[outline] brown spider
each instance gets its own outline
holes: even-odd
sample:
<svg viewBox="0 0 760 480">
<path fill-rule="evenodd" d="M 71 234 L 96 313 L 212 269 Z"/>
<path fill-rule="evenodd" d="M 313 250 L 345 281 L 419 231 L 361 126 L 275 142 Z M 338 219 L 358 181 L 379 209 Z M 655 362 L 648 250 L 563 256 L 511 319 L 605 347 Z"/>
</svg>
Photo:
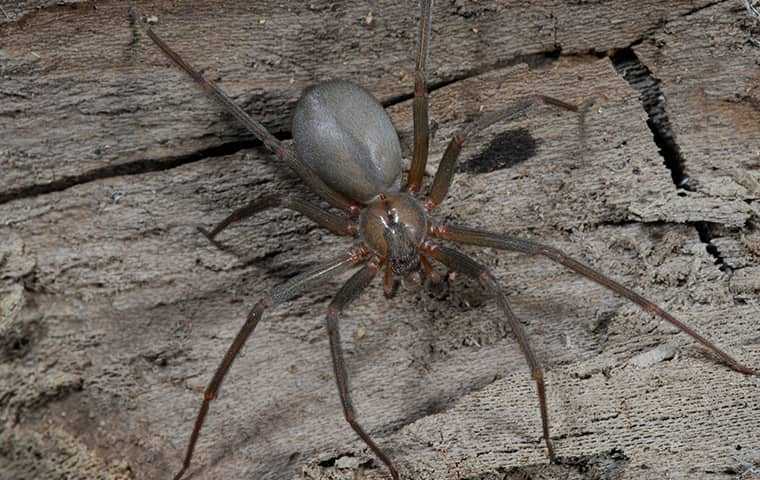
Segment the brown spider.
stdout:
<svg viewBox="0 0 760 480">
<path fill-rule="evenodd" d="M 482 118 L 453 136 L 443 156 L 428 195 L 423 201 L 419 199 L 429 146 L 428 98 L 425 69 L 431 29 L 431 0 L 422 0 L 415 73 L 413 158 L 405 185 L 401 187 L 401 149 L 396 131 L 380 103 L 364 89 L 348 81 L 331 81 L 312 86 L 303 93 L 295 109 L 293 124 L 295 154 L 240 108 L 221 90 L 187 63 L 148 27 L 147 34 L 169 58 L 261 141 L 265 147 L 290 166 L 310 188 L 341 213 L 337 214 L 292 196 L 280 195 L 265 196 L 234 212 L 208 232 L 201 230 L 210 240 L 232 223 L 274 207 L 294 209 L 335 234 L 356 238 L 358 244 L 346 254 L 300 274 L 274 289 L 254 306 L 206 388 L 181 468 L 174 478 L 179 480 L 189 467 L 197 440 L 211 402 L 215 398 L 232 363 L 266 311 L 301 294 L 307 287 L 334 277 L 354 267 L 362 266 L 341 288 L 329 305 L 326 318 L 334 371 L 345 417 L 352 428 L 387 467 L 395 480 L 400 478 L 393 462 L 358 423 L 351 401 L 341 345 L 338 322 L 340 313 L 366 289 L 380 270 L 384 268 L 384 293 L 391 296 L 399 276 L 419 283 L 423 275 L 433 281 L 440 280 L 431 263 L 435 259 L 453 272 L 460 272 L 474 279 L 495 298 L 526 359 L 537 387 L 544 439 L 550 459 L 556 458 L 550 437 L 543 370 L 532 350 L 522 326 L 514 314 L 500 285 L 487 268 L 457 250 L 441 245 L 432 239 L 450 241 L 536 255 L 542 255 L 607 288 L 674 325 L 717 354 L 731 368 L 744 374 L 755 374 L 754 370 L 741 364 L 704 337 L 647 299 L 556 249 L 532 241 L 435 221 L 429 215 L 447 196 L 459 154 L 468 134 L 497 120 L 518 117 L 534 103 L 543 102 L 571 111 L 582 109 L 551 97 L 538 95 L 516 101 L 494 115 Z"/>
</svg>

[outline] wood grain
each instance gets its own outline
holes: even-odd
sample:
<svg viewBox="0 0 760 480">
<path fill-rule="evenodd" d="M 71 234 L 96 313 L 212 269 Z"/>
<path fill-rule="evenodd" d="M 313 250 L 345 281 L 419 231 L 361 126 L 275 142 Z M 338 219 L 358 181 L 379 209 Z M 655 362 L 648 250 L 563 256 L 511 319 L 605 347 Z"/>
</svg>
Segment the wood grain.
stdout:
<svg viewBox="0 0 760 480">
<path fill-rule="evenodd" d="M 265 290 L 350 246 L 293 213 L 277 210 L 234 227 L 220 237 L 228 249 L 216 250 L 197 232 L 258 195 L 282 190 L 305 192 L 296 180 L 168 64 L 128 20 L 124 2 L 102 1 L 58 6 L 43 2 L 1 3 L 13 20 L 0 21 L 0 454 L 0 479 L 170 478 L 178 468 L 202 391 L 247 311 Z M 578 103 L 597 98 L 584 118 L 541 105 L 516 122 L 493 125 L 467 141 L 453 189 L 438 217 L 544 240 L 651 297 L 750 365 L 760 367 L 760 238 L 757 233 L 760 148 L 758 50 L 747 43 L 741 2 L 647 2 L 437 1 L 431 55 L 431 114 L 436 123 L 429 169 L 433 171 L 453 131 L 517 98 L 539 93 Z M 547 464 L 533 383 L 515 340 L 498 327 L 496 307 L 469 282 L 459 280 L 443 295 L 403 291 L 388 301 L 376 284 L 344 315 L 342 329 L 355 404 L 363 423 L 398 462 L 405 479 L 604 478 L 753 478 L 760 470 L 760 381 L 730 371 L 672 328 L 546 260 L 466 248 L 501 278 L 547 372 L 552 432 L 561 463 Z M 405 2 L 204 2 L 135 2 L 143 14 L 157 16 L 156 30 L 280 136 L 289 139 L 289 112 L 303 86 L 329 78 L 349 78 L 366 86 L 385 103 L 405 143 L 410 143 L 412 75 L 416 11 Z M 386 478 L 387 474 L 342 419 L 322 316 L 342 277 L 267 315 L 214 402 L 189 478 L 319 479 Z M 640 93 L 615 66 L 619 50 L 633 53 L 658 84 L 691 189 L 677 190 L 653 135 Z"/>
</svg>

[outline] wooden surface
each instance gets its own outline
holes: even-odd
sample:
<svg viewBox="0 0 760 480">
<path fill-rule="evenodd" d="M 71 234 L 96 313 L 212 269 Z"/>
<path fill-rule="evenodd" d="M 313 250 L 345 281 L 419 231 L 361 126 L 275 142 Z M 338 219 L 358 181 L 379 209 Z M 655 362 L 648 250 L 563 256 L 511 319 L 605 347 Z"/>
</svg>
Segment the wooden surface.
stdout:
<svg viewBox="0 0 760 480">
<path fill-rule="evenodd" d="M 125 1 L 1 2 L 0 25 L 0 479 L 170 478 L 177 469 L 205 386 L 246 313 L 262 292 L 351 245 L 290 212 L 276 211 L 236 226 L 220 237 L 229 250 L 218 251 L 196 232 L 262 193 L 303 187 L 174 69 L 128 19 Z M 436 123 L 429 171 L 433 171 L 450 135 L 484 111 L 496 110 L 516 98 L 539 92 L 576 103 L 597 98 L 585 117 L 536 106 L 526 119 L 481 131 L 466 145 L 454 188 L 438 217 L 544 240 L 647 295 L 757 369 L 760 365 L 760 78 L 757 48 L 746 41 L 750 21 L 739 1 L 442 1 L 436 2 L 430 67 L 432 116 Z M 428 292 L 406 292 L 386 301 L 377 282 L 344 316 L 342 328 L 354 399 L 362 422 L 397 461 L 406 479 L 601 478 L 756 478 L 760 472 L 760 380 L 732 372 L 671 327 L 546 260 L 466 248 L 501 278 L 547 372 L 552 433 L 561 463 L 547 464 L 533 382 L 514 338 L 498 328 L 496 307 L 467 281 L 457 281 L 440 299 Z M 387 105 L 404 142 L 410 143 L 412 77 L 417 7 L 396 0 L 349 3 L 315 1 L 306 3 L 225 1 L 135 2 L 143 14 L 156 16 L 158 32 L 282 138 L 289 138 L 289 113 L 302 88 L 321 79 L 347 78 L 365 85 Z M 342 419 L 323 322 L 326 303 L 344 278 L 339 278 L 268 315 L 228 377 L 202 434 L 190 478 L 277 479 L 389 478 Z M 678 189 L 654 139 L 664 129 L 676 146 L 688 189 Z M 657 89 L 654 127 L 647 126 L 650 91 L 640 98 L 641 85 L 655 83 Z M 625 78 L 621 57 L 633 61 L 644 78 Z"/>
</svg>

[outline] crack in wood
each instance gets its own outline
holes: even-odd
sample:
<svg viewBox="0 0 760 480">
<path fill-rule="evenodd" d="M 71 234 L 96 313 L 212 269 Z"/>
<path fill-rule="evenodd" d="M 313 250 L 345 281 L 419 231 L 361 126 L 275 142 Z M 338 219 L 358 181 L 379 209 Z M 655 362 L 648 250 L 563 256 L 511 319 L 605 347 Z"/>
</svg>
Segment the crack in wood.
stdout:
<svg viewBox="0 0 760 480">
<path fill-rule="evenodd" d="M 254 148 L 261 145 L 259 141 L 247 140 L 240 140 L 219 145 L 185 155 L 175 157 L 151 159 L 141 159 L 126 163 L 108 166 L 88 171 L 80 175 L 64 177 L 49 183 L 33 185 L 10 190 L 0 194 L 0 205 L 16 200 L 62 191 L 75 186 L 98 180 L 128 175 L 137 175 L 145 173 L 167 170 L 206 159 L 226 156 L 234 154 L 244 150 Z"/>
<path fill-rule="evenodd" d="M 631 47 L 616 51 L 611 57 L 612 62 L 616 70 L 633 88 L 639 92 L 642 105 L 648 116 L 647 124 L 652 132 L 654 141 L 657 146 L 666 166 L 671 173 L 671 177 L 676 187 L 691 190 L 689 183 L 689 178 L 685 170 L 685 160 L 675 137 L 666 109 L 666 98 L 660 86 L 660 80 L 654 76 L 647 66 L 642 63 Z"/>
<path fill-rule="evenodd" d="M 717 0 L 719 1 L 712 2 L 708 4 L 700 6 L 686 12 L 681 16 L 684 18 L 689 17 L 702 11 L 724 3 L 728 1 L 734 1 L 732 0 Z"/>
<path fill-rule="evenodd" d="M 47 3 L 27 11 L 23 5 L 17 6 L 16 8 L 20 7 L 21 11 L 15 16 L 10 15 L 5 9 L 0 6 L 0 11 L 6 20 L 0 23 L 0 31 L 14 27 L 24 28 L 30 20 L 44 12 L 56 12 L 61 11 L 74 13 L 79 12 L 84 13 L 97 8 L 97 0 L 70 0 L 64 1 L 58 0 L 47 2 Z"/>
<path fill-rule="evenodd" d="M 686 160 L 678 143 L 667 113 L 667 99 L 661 87 L 661 82 L 639 58 L 632 47 L 614 52 L 610 58 L 616 70 L 633 88 L 639 92 L 642 105 L 648 116 L 647 124 L 652 132 L 653 138 L 666 167 L 670 171 L 672 180 L 676 188 L 694 192 L 695 185 L 688 175 L 686 167 Z M 703 221 L 689 223 L 697 230 L 700 241 L 705 244 L 706 251 L 714 258 L 714 263 L 723 271 L 731 269 L 725 262 L 718 249 L 712 242 L 711 226 L 709 222 Z M 696 10 L 698 11 L 724 2 L 716 2 Z"/>
<path fill-rule="evenodd" d="M 10 190 L 0 194 L 0 205 L 12 201 L 65 190 L 72 187 L 94 181 L 126 175 L 134 175 L 171 169 L 207 159 L 234 154 L 240 151 L 261 146 L 261 141 L 250 139 L 224 143 L 176 157 L 168 157 L 140 159 L 126 163 L 99 168 L 74 176 L 64 177 L 49 183 L 32 185 Z M 540 68 L 559 59 L 561 52 L 559 48 L 554 50 L 516 56 L 504 61 L 497 62 L 480 67 L 442 81 L 431 83 L 428 89 L 430 93 L 468 79 L 524 63 L 530 68 Z M 384 107 L 388 108 L 413 98 L 412 91 L 385 99 L 382 103 Z M 280 140 L 292 140 L 292 132 L 286 130 L 275 135 Z"/>
<path fill-rule="evenodd" d="M 214 146 L 205 150 L 188 153 L 180 159 L 154 158 L 141 159 L 117 166 L 109 166 L 85 172 L 79 175 L 64 177 L 47 184 L 35 184 L 0 193 L 0 204 L 14 200 L 64 190 L 70 187 L 96 180 L 123 175 L 131 175 L 169 169 L 206 158 L 206 153 L 213 150 L 236 152 L 238 141 Z M 555 40 L 553 49 L 523 54 L 476 67 L 433 83 L 429 87 L 430 93 L 467 79 L 519 64 L 526 64 L 532 68 L 540 68 L 562 57 L 575 57 L 604 58 L 611 47 L 603 48 L 596 46 L 587 51 L 564 51 L 559 41 Z M 33 11 L 23 12 L 16 17 L 0 25 L 0 31 L 14 26 L 22 28 L 31 19 L 43 12 L 52 12 L 63 11 L 82 14 L 97 8 L 96 2 L 89 0 L 71 0 L 64 2 L 44 2 Z M 387 107 L 407 101 L 413 97 L 413 93 L 409 91 L 384 99 L 383 105 Z M 688 16 L 723 3 L 728 0 L 719 0 L 694 8 L 678 16 Z M 640 42 L 645 37 L 668 24 L 668 20 L 664 19 L 655 28 L 643 32 L 638 39 L 625 48 L 629 49 Z M 557 20 L 552 13 L 554 22 L 555 38 L 557 34 Z M 284 132 L 284 138 L 289 138 L 291 132 Z M 249 143 L 249 149 L 259 143 Z"/>
</svg>

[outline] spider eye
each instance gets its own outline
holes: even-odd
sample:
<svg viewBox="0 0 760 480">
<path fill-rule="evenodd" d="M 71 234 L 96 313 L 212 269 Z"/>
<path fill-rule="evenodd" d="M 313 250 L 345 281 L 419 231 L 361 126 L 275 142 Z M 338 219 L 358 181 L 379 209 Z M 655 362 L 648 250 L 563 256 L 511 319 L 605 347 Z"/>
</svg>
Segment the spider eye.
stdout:
<svg viewBox="0 0 760 480">
<path fill-rule="evenodd" d="M 420 261 L 416 246 L 405 225 L 401 224 L 390 225 L 383 233 L 387 246 L 387 250 L 388 260 L 394 273 L 403 276 L 418 269 Z"/>
</svg>

